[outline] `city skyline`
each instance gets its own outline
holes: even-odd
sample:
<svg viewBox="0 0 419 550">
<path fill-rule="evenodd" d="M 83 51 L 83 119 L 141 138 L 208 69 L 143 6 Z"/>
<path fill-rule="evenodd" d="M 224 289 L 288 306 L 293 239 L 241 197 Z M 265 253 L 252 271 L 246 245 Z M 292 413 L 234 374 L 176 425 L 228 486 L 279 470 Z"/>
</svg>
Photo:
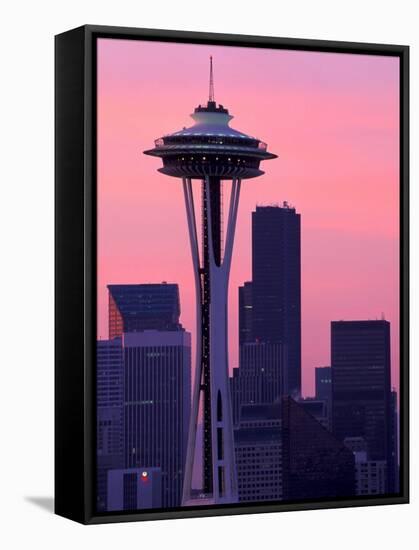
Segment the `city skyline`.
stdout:
<svg viewBox="0 0 419 550">
<path fill-rule="evenodd" d="M 239 501 L 279 500 L 391 493 L 398 492 L 398 424 L 395 392 L 390 392 L 389 378 L 390 374 L 389 351 L 390 324 L 386 321 L 330 321 L 330 342 L 333 352 L 332 367 L 318 368 L 316 398 L 289 397 L 281 381 L 286 354 L 281 360 L 281 345 L 261 342 L 244 343 L 241 350 L 246 356 L 230 381 L 234 414 L 235 455 L 238 467 Z M 109 340 L 98 341 L 98 440 L 98 509 L 107 510 L 174 506 L 179 505 L 191 392 L 190 381 L 191 359 L 190 352 L 180 361 L 179 349 L 174 355 L 173 344 L 185 342 L 190 349 L 190 337 L 178 323 L 177 288 L 150 284 L 109 287 L 109 295 L 118 299 L 109 301 L 109 318 L 115 317 L 115 306 L 124 326 L 124 333 Z M 198 466 L 202 459 L 202 438 L 197 438 Z M 202 499 L 202 489 L 193 488 L 194 498 Z M 173 375 L 182 363 L 184 371 L 180 378 Z M 173 325 L 166 331 L 169 310 Z M 336 340 L 337 327 L 344 339 Z M 201 487 L 198 475 L 194 487 Z M 306 480 L 303 484 L 298 481 L 302 475 Z M 342 405 L 348 409 L 342 417 Z"/>
<path fill-rule="evenodd" d="M 236 116 L 235 125 L 266 140 L 281 158 L 259 182 L 244 182 L 239 211 L 229 297 L 230 370 L 238 364 L 238 319 L 237 288 L 251 278 L 250 216 L 257 204 L 281 204 L 286 199 L 301 212 L 302 276 L 302 350 L 303 394 L 314 395 L 314 367 L 330 364 L 328 332 L 331 319 L 379 319 L 383 313 L 392 325 L 392 383 L 398 390 L 398 153 L 394 145 L 398 137 L 398 72 L 397 59 L 308 52 L 274 51 L 233 48 L 99 40 L 98 73 L 98 161 L 98 337 L 107 338 L 107 284 L 172 282 L 179 284 L 181 308 L 180 323 L 194 336 L 194 295 L 181 188 L 153 171 L 158 166 L 150 159 L 141 159 L 141 150 L 147 148 L 158 134 L 188 124 L 187 115 L 196 103 L 205 99 L 208 57 L 211 53 L 216 61 L 216 99 L 228 105 Z M 171 65 L 183 74 L 193 69 L 194 78 L 188 79 L 188 87 L 180 86 L 181 76 L 174 77 Z M 267 75 L 267 62 L 275 65 L 276 70 Z M 380 210 L 373 207 L 376 196 L 380 196 Z M 152 66 L 145 61 L 152 55 L 156 63 Z M 379 89 L 380 102 L 371 100 Z M 327 78 L 327 71 L 333 71 L 333 82 Z M 170 50 L 171 64 L 163 57 Z M 247 70 L 248 87 L 242 83 Z M 304 93 L 304 86 L 309 84 L 310 92 Z M 140 78 L 147 71 L 147 79 Z"/>
</svg>

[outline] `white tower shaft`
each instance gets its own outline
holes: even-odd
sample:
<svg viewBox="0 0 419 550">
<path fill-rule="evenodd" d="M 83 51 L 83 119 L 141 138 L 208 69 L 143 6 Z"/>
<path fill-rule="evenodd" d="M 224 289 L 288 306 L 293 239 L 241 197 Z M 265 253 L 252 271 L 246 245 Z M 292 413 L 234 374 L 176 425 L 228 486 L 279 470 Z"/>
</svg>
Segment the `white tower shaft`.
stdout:
<svg viewBox="0 0 419 550">
<path fill-rule="evenodd" d="M 210 503 L 233 503 L 238 501 L 237 479 L 236 472 L 231 401 L 229 383 L 228 354 L 228 286 L 239 200 L 241 181 L 238 177 L 232 180 L 232 184 L 224 252 L 224 257 L 218 266 L 215 260 L 212 238 L 213 232 L 211 210 L 210 181 L 208 176 L 204 182 L 206 192 L 205 197 L 209 223 L 208 232 L 210 295 L 209 331 L 210 337 L 210 363 L 211 429 L 212 477 L 212 493 L 204 500 L 198 501 L 192 498 L 192 474 L 194 462 L 202 378 L 202 348 L 201 344 L 202 318 L 202 301 L 201 270 L 192 186 L 190 178 L 183 178 L 183 185 L 194 274 L 196 298 L 196 367 L 186 460 L 182 504 L 186 505 Z"/>
</svg>

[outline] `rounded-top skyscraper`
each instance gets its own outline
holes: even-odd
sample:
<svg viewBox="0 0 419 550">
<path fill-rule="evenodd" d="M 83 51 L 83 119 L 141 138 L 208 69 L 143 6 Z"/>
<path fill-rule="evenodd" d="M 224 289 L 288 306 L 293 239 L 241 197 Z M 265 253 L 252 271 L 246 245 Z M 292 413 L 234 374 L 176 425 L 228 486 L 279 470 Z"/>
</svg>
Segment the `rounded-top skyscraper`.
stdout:
<svg viewBox="0 0 419 550">
<path fill-rule="evenodd" d="M 196 296 L 197 342 L 195 378 L 183 489 L 183 505 L 217 503 L 230 503 L 238 501 L 228 366 L 227 308 L 228 298 L 228 283 L 239 200 L 241 180 L 257 177 L 264 173 L 259 167 L 262 160 L 273 159 L 277 156 L 268 152 L 266 143 L 229 127 L 232 117 L 224 106 L 215 103 L 212 58 L 210 58 L 209 99 L 206 106 L 198 106 L 191 116 L 195 122 L 193 126 L 157 139 L 153 149 L 144 151 L 145 154 L 160 157 L 163 162 L 161 173 L 182 179 L 184 192 L 194 272 Z M 197 501 L 192 497 L 191 487 L 199 409 L 201 397 L 203 417 L 203 468 L 202 491 L 206 498 Z M 192 179 L 201 180 L 202 196 L 202 224 L 201 247 L 199 251 L 192 186 Z M 222 180 L 232 180 L 225 239 L 223 242 Z"/>
</svg>

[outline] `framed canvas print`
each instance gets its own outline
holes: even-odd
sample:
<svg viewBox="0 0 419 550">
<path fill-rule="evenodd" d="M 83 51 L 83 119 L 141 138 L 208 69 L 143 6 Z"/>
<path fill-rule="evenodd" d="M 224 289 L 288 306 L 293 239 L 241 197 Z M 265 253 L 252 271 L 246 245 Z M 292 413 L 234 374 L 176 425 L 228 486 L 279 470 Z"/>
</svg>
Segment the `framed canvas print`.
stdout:
<svg viewBox="0 0 419 550">
<path fill-rule="evenodd" d="M 83 523 L 94 523 L 402 503 L 408 500 L 408 46 L 401 46 L 122 28 L 86 26 L 56 36 L 56 513 Z"/>
</svg>

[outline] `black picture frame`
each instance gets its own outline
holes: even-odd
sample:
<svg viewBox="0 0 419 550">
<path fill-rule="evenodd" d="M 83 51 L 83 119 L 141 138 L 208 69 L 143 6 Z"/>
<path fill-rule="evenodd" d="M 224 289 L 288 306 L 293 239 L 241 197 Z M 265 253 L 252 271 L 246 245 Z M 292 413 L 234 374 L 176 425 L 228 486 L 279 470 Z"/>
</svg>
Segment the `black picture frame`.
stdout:
<svg viewBox="0 0 419 550">
<path fill-rule="evenodd" d="M 86 25 L 55 36 L 55 322 L 55 514 L 86 524 L 209 516 L 408 503 L 409 497 L 409 50 L 407 46 L 192 32 Z M 268 48 L 399 56 L 400 62 L 400 371 L 400 494 L 321 501 L 239 504 L 165 510 L 99 514 L 94 511 L 95 478 L 95 382 L 96 301 L 96 42 L 100 37 L 125 39 Z"/>
</svg>

